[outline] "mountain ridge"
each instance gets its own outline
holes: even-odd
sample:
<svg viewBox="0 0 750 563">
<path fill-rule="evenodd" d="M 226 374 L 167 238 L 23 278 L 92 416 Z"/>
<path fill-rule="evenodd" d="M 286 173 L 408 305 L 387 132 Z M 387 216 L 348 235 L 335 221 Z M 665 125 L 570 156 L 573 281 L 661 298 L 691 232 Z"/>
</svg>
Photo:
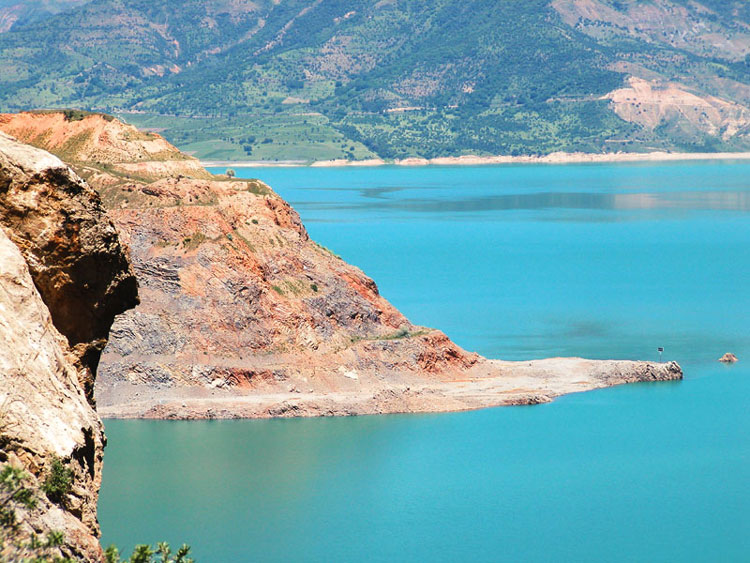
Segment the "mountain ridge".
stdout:
<svg viewBox="0 0 750 563">
<path fill-rule="evenodd" d="M 57 15 L 0 34 L 0 108 L 13 111 L 43 107 L 78 107 L 113 112 L 142 128 L 160 131 L 170 142 L 203 159 L 240 160 L 314 160 L 461 156 L 465 154 L 493 155 L 546 154 L 554 152 L 742 151 L 750 148 L 750 20 L 745 3 L 729 0 L 653 0 L 646 2 L 603 0 L 567 0 L 494 3 L 441 0 L 437 2 L 269 0 L 209 2 L 190 0 L 178 6 L 164 0 L 95 0 Z M 621 111 L 614 93 L 628 88 L 631 78 L 650 84 L 649 95 L 634 94 L 635 111 Z M 676 99 L 652 99 L 670 88 L 693 98 L 690 112 Z"/>
<path fill-rule="evenodd" d="M 0 34 L 9 31 L 15 26 L 23 27 L 22 26 L 35 23 L 84 4 L 91 0 L 0 0 Z"/>
</svg>

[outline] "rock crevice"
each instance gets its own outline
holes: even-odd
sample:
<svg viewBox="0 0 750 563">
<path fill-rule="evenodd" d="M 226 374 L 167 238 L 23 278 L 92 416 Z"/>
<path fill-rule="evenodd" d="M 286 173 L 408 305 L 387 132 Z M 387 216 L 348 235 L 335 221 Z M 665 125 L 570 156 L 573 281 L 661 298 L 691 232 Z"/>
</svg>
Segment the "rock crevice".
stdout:
<svg viewBox="0 0 750 563">
<path fill-rule="evenodd" d="M 137 282 L 114 226 L 106 216 L 98 195 L 63 162 L 46 152 L 26 146 L 0 132 L 0 343 L 0 461 L 23 469 L 28 475 L 30 487 L 37 492 L 37 507 L 17 513 L 20 524 L 17 540 L 23 543 L 32 533 L 42 537 L 51 530 L 64 534 L 58 555 L 90 561 L 101 560 L 96 510 L 105 438 L 101 422 L 93 407 L 93 384 L 98 362 L 114 317 L 137 303 Z M 40 490 L 54 463 L 59 461 L 72 476 L 70 489 L 53 501 Z M 31 555 L 21 551 L 2 553 L 7 559 Z"/>
</svg>

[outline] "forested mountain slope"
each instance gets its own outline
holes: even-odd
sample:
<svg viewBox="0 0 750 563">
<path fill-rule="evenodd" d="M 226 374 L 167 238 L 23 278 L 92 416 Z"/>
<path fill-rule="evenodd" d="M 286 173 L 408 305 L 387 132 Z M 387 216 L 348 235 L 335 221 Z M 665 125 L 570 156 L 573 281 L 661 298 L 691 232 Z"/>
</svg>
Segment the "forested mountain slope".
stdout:
<svg viewBox="0 0 750 563">
<path fill-rule="evenodd" d="M 138 125 L 159 129 L 167 138 L 199 156 L 244 159 L 301 159 L 346 158 L 542 153 L 563 150 L 602 151 L 667 149 L 689 151 L 738 150 L 750 148 L 750 12 L 746 2 L 723 0 L 684 1 L 542 0 L 487 2 L 476 0 L 256 0 L 187 0 L 177 3 L 164 0 L 94 0 L 77 8 L 0 33 L 0 108 L 7 110 L 71 106 L 117 112 Z"/>
</svg>

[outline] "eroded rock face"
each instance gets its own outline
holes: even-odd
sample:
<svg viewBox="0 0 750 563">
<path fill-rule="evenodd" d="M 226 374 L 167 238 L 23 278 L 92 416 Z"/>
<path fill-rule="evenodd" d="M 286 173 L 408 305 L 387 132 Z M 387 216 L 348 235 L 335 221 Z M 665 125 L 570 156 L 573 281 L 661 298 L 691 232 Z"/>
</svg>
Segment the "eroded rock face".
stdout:
<svg viewBox="0 0 750 563">
<path fill-rule="evenodd" d="M 750 109 L 737 103 L 711 96 L 694 93 L 686 86 L 674 83 L 661 83 L 636 77 L 629 77 L 628 86 L 610 92 L 605 97 L 611 101 L 613 109 L 618 116 L 628 122 L 637 123 L 650 130 L 670 124 L 674 127 L 702 132 L 728 140 L 737 135 L 745 135 L 750 121 Z"/>
<path fill-rule="evenodd" d="M 141 290 L 141 304 L 115 323 L 99 377 L 98 394 L 104 405 L 127 399 L 117 393 L 122 384 L 172 388 L 231 389 L 242 391 L 305 389 L 326 393 L 353 389 L 363 385 L 378 388 L 416 376 L 450 380 L 479 361 L 479 356 L 463 351 L 440 332 L 413 325 L 381 296 L 375 283 L 360 271 L 311 241 L 297 213 L 264 183 L 213 177 L 201 169 L 195 173 L 183 169 L 178 173 L 152 162 L 155 153 L 163 155 L 167 164 L 188 159 L 159 137 L 158 152 L 143 153 L 149 141 L 130 126 L 94 115 L 72 122 L 60 114 L 25 114 L 0 115 L 0 128 L 63 156 L 73 153 L 71 162 L 101 195 L 123 239 L 128 243 Z M 74 152 L 71 139 L 86 140 Z"/>
<path fill-rule="evenodd" d="M 124 249 L 96 194 L 65 165 L 51 154 L 22 144 L 0 133 L 0 462 L 23 468 L 30 476 L 31 488 L 37 490 L 37 508 L 19 513 L 21 537 L 33 533 L 43 536 L 49 531 L 62 531 L 65 540 L 59 554 L 92 562 L 101 559 L 95 510 L 101 478 L 102 453 L 105 440 L 102 424 L 92 405 L 92 389 L 96 366 L 114 316 L 137 302 L 137 286 Z M 38 489 L 56 458 L 73 472 L 72 489 L 55 505 Z M 17 560 L 23 553 L 3 553 L 10 560 Z"/>
<path fill-rule="evenodd" d="M 326 392 L 349 388 L 355 383 L 376 382 L 418 372 L 439 377 L 474 364 L 478 356 L 464 352 L 439 332 L 414 326 L 381 296 L 374 282 L 360 271 L 311 241 L 295 210 L 260 182 L 208 181 L 182 178 L 164 180 L 131 189 L 150 201 L 112 210 L 110 214 L 130 246 L 133 263 L 141 284 L 141 306 L 117 319 L 103 361 L 98 392 L 107 405 L 120 382 L 175 388 L 190 386 L 266 390 L 296 387 Z"/>
<path fill-rule="evenodd" d="M 89 398 L 93 398 L 93 377 L 114 316 L 137 303 L 137 283 L 113 225 L 106 217 L 99 196 L 66 165 L 51 154 L 20 143 L 0 132 L 0 222 L 8 235 L 24 255 L 37 288 L 50 311 L 55 325 L 75 350 L 82 368 L 82 384 Z"/>
</svg>

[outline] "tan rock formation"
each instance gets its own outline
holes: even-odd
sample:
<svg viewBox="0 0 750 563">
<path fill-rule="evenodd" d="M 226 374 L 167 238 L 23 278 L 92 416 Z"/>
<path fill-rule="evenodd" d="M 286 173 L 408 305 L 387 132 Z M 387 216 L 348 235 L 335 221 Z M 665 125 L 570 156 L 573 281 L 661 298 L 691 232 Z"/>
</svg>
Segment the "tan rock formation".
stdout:
<svg viewBox="0 0 750 563">
<path fill-rule="evenodd" d="M 72 490 L 56 505 L 39 491 L 37 508 L 19 513 L 21 539 L 33 533 L 43 536 L 48 531 L 61 531 L 65 538 L 59 554 L 89 561 L 101 560 L 96 513 L 104 441 L 103 427 L 93 407 L 91 391 L 98 358 L 115 315 L 137 303 L 137 285 L 113 225 L 106 218 L 97 195 L 59 159 L 43 151 L 21 144 L 0 132 L 0 332 L 0 462 L 23 468 L 30 476 L 31 488 L 38 489 L 56 458 L 73 472 Z M 25 553 L 13 550 L 9 541 L 3 554 L 4 560 L 18 561 Z"/>
<path fill-rule="evenodd" d="M 737 356 L 731 353 L 726 353 L 717 361 L 728 364 L 736 363 L 738 360 Z"/>
<path fill-rule="evenodd" d="M 183 174 L 197 177 L 210 178 L 209 174 L 202 168 L 197 160 L 180 152 L 159 135 L 151 132 L 144 132 L 105 115 L 71 110 L 66 112 L 56 111 L 26 112 L 14 114 L 4 114 L 0 116 L 0 128 L 5 132 L 25 142 L 42 148 L 57 155 L 70 164 L 92 163 L 95 169 L 103 168 L 116 178 L 135 177 L 145 180 L 151 180 L 170 174 Z M 86 166 L 80 166 L 79 172 L 87 172 Z"/>
<path fill-rule="evenodd" d="M 723 22 L 712 9 L 711 3 L 698 1 L 680 2 L 673 0 L 624 0 L 617 2 L 606 0 L 552 0 L 551 7 L 558 12 L 564 22 L 580 31 L 598 39 L 609 40 L 626 37 L 637 38 L 653 43 L 659 43 L 686 50 L 700 56 L 716 56 L 733 60 L 742 60 L 750 51 L 750 27 L 738 16 L 729 23 Z M 726 14 L 732 13 L 727 5 Z"/>
<path fill-rule="evenodd" d="M 633 381 L 676 379 L 682 375 L 678 365 L 565 359 L 515 363 L 490 361 L 461 349 L 439 331 L 413 325 L 379 294 L 376 284 L 358 269 L 311 241 L 296 212 L 260 180 L 170 176 L 148 183 L 139 176 L 113 175 L 106 163 L 73 163 L 101 193 L 124 240 L 128 243 L 141 290 L 141 305 L 116 320 L 103 360 L 96 394 L 104 416 L 187 417 L 288 416 L 456 410 L 495 405 L 542 402 L 560 394 Z M 82 136 L 90 119 L 92 131 L 100 127 L 99 117 L 72 122 L 50 117 L 49 128 L 74 127 Z M 54 150 L 37 117 L 35 133 L 22 139 Z M 0 116 L 0 125 L 23 122 L 23 117 Z"/>
<path fill-rule="evenodd" d="M 113 318 L 119 312 L 136 304 L 136 281 L 113 225 L 107 218 L 97 193 L 80 180 L 69 167 L 52 155 L 14 141 L 0 133 L 0 223 L 24 255 L 37 287 L 53 316 L 55 325 L 76 351 L 83 368 L 81 383 L 91 399 L 93 388 L 93 376 Z"/>
<path fill-rule="evenodd" d="M 671 83 L 662 84 L 632 76 L 628 81 L 630 86 L 608 93 L 605 97 L 611 101 L 615 112 L 624 120 L 639 124 L 650 129 L 672 122 L 690 126 L 707 134 L 729 139 L 739 134 L 747 135 L 750 130 L 750 109 L 737 103 L 704 94 L 700 95 L 679 84 Z"/>
</svg>

